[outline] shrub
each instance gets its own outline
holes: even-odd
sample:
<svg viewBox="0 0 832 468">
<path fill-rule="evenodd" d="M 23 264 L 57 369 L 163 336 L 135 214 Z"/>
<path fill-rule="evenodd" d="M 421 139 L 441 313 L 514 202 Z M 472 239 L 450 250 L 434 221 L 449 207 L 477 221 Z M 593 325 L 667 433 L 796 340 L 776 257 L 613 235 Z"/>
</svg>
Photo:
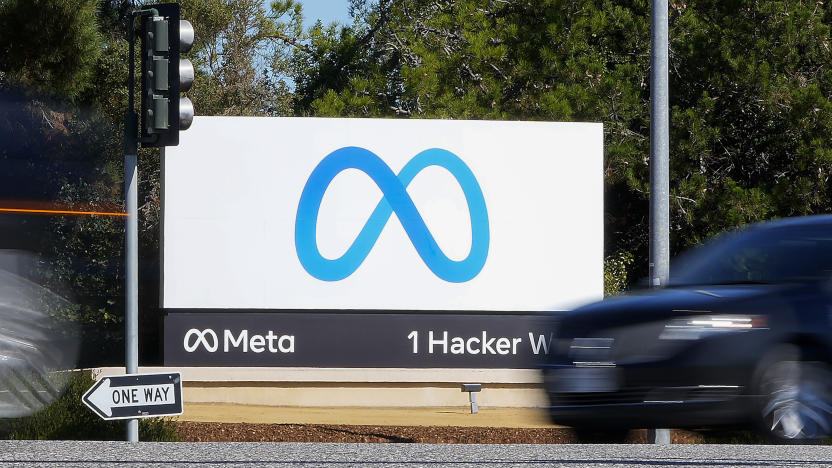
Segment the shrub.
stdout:
<svg viewBox="0 0 832 468">
<path fill-rule="evenodd" d="M 608 256 L 604 261 L 604 295 L 606 296 L 619 293 L 625 290 L 628 286 L 628 268 L 635 262 L 632 253 L 625 251 L 620 251 L 615 254 Z"/>
<path fill-rule="evenodd" d="M 64 393 L 57 400 L 40 412 L 24 418 L 8 419 L 0 419 L 0 438 L 20 440 L 125 440 L 126 426 L 125 421 L 104 421 L 82 403 L 81 397 L 96 382 L 89 371 L 74 371 L 68 381 Z M 175 441 L 179 440 L 175 425 L 171 420 L 158 418 L 140 419 L 139 439 L 143 441 Z"/>
</svg>

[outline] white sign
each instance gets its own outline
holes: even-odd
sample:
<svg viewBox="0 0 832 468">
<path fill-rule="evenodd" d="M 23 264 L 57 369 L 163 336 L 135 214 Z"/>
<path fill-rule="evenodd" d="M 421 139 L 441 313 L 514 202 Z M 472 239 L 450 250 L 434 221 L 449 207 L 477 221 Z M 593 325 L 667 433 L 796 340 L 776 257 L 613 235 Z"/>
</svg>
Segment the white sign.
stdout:
<svg viewBox="0 0 832 468">
<path fill-rule="evenodd" d="M 104 419 L 120 419 L 183 414 L 181 392 L 181 378 L 179 373 L 168 373 L 166 374 L 132 374 L 103 377 L 83 395 L 82 402 Z"/>
<path fill-rule="evenodd" d="M 164 149 L 163 164 L 163 307 L 170 309 L 259 309 L 542 311 L 567 309 L 603 296 L 603 125 L 586 123 L 284 118 L 196 117 L 190 130 L 182 133 L 179 146 Z"/>
</svg>

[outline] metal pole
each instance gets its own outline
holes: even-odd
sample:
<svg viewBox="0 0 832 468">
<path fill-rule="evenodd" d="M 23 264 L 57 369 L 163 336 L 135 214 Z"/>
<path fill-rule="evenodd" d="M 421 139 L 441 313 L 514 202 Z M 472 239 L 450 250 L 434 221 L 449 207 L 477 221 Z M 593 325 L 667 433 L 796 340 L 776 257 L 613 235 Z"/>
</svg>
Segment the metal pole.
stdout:
<svg viewBox="0 0 832 468">
<path fill-rule="evenodd" d="M 138 221 L 137 198 L 137 154 L 138 150 L 137 135 L 137 118 L 134 111 L 134 99 L 133 94 L 135 85 L 134 70 L 135 46 L 134 15 L 132 12 L 128 19 L 129 43 L 128 109 L 125 119 L 125 203 L 126 207 L 125 248 L 126 307 L 125 314 L 125 348 L 126 374 L 133 374 L 138 373 Z M 138 442 L 138 419 L 131 419 L 127 421 L 126 436 L 128 442 Z"/>
<path fill-rule="evenodd" d="M 651 19 L 651 69 L 650 172 L 650 216 L 649 271 L 650 285 L 655 288 L 662 287 L 667 283 L 669 275 L 669 96 L 668 73 L 668 0 L 653 0 Z M 670 444 L 670 431 L 666 429 L 654 429 L 648 431 L 648 441 L 657 444 Z"/>
<path fill-rule="evenodd" d="M 137 207 L 137 154 L 126 154 L 125 159 L 125 184 L 127 213 L 126 228 L 126 312 L 125 322 L 126 342 L 126 374 L 138 374 L 138 262 Z M 138 419 L 130 419 L 127 423 L 127 441 L 132 442 L 138 442 Z"/>
</svg>

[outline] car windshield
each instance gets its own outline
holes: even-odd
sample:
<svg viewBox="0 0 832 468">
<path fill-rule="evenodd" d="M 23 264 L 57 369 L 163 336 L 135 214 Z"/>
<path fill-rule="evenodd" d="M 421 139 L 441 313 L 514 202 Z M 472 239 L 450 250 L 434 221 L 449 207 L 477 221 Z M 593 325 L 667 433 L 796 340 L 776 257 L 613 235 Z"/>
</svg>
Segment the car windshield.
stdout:
<svg viewBox="0 0 832 468">
<path fill-rule="evenodd" d="M 669 286 L 720 284 L 807 282 L 832 278 L 832 230 L 815 227 L 809 228 L 779 227 L 775 228 L 742 230 L 724 234 L 701 246 L 679 257 L 672 265 Z"/>
</svg>

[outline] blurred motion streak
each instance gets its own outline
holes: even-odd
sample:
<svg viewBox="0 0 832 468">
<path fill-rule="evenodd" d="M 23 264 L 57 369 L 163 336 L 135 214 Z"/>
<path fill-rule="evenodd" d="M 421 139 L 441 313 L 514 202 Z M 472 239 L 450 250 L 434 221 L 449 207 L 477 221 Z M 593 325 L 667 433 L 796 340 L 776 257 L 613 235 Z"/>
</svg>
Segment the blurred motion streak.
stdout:
<svg viewBox="0 0 832 468">
<path fill-rule="evenodd" d="M 42 409 L 60 396 L 69 375 L 66 371 L 74 368 L 77 361 L 79 344 L 74 325 L 57 319 L 71 303 L 66 299 L 40 284 L 43 263 L 34 256 L 20 251 L 0 250 L 0 418 L 21 417 L 32 414 Z"/>
<path fill-rule="evenodd" d="M 0 212 L 32 214 L 59 215 L 90 216 L 102 216 L 125 217 L 128 215 L 122 211 L 118 211 L 120 207 L 113 205 L 108 205 L 104 206 L 88 204 L 53 202 L 21 201 L 0 201 Z"/>
</svg>

